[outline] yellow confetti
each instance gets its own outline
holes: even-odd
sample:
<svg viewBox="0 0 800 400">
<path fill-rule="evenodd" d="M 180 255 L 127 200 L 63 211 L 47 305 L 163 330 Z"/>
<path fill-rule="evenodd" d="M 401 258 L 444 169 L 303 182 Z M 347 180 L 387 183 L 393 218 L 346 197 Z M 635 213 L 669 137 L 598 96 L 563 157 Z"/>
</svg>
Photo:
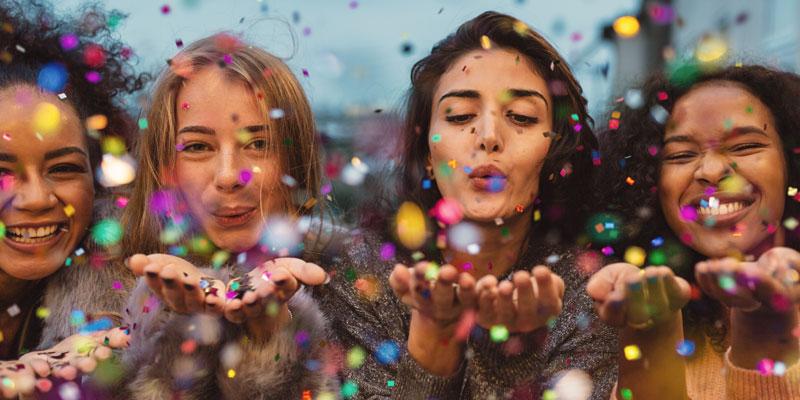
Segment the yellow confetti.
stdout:
<svg viewBox="0 0 800 400">
<path fill-rule="evenodd" d="M 34 114 L 33 127 L 36 132 L 45 135 L 56 133 L 59 129 L 61 122 L 61 115 L 58 107 L 48 102 L 42 102 L 37 105 Z"/>
<path fill-rule="evenodd" d="M 413 249 L 419 248 L 424 242 L 426 238 L 426 225 L 424 213 L 414 202 L 404 202 L 400 207 L 396 216 L 396 227 L 398 239 L 406 248 Z"/>
<path fill-rule="evenodd" d="M 92 130 L 97 131 L 104 129 L 108 123 L 108 119 L 105 115 L 97 114 L 98 115 L 93 115 L 87 118 L 85 123 L 88 130 Z"/>
<path fill-rule="evenodd" d="M 534 221 L 538 221 L 541 220 L 541 213 L 538 209 L 534 211 Z"/>
<path fill-rule="evenodd" d="M 712 35 L 703 37 L 697 45 L 695 52 L 695 56 L 700 62 L 708 63 L 717 61 L 723 57 L 728 51 L 728 46 L 725 40 L 717 36 Z"/>
<path fill-rule="evenodd" d="M 615 32 L 621 37 L 625 38 L 629 38 L 635 36 L 639 32 L 640 28 L 640 24 L 637 18 L 630 16 L 621 16 L 614 21 L 612 26 Z"/>
<path fill-rule="evenodd" d="M 491 48 L 491 42 L 488 36 L 484 35 L 482 35 L 481 40 L 481 47 L 486 50 L 492 49 Z"/>
<path fill-rule="evenodd" d="M 516 33 L 520 35 L 524 35 L 529 29 L 527 25 L 523 22 L 519 20 L 516 20 L 513 25 L 513 28 Z"/>
<path fill-rule="evenodd" d="M 732 193 L 740 193 L 744 192 L 746 187 L 748 184 L 744 178 L 737 174 L 733 174 L 720 181 L 719 187 L 720 191 Z"/>
<path fill-rule="evenodd" d="M 638 266 L 643 266 L 646 258 L 646 254 L 645 250 L 640 247 L 632 246 L 627 248 L 624 254 L 624 260 L 629 263 Z"/>
<path fill-rule="evenodd" d="M 455 159 L 453 159 L 448 162 L 448 167 L 449 165 L 452 169 L 456 169 L 457 167 L 457 163 Z"/>
<path fill-rule="evenodd" d="M 119 137 L 113 136 L 105 136 L 102 141 L 102 149 L 103 153 L 111 154 L 115 156 L 122 156 L 127 152 L 126 145 L 123 139 Z"/>
<path fill-rule="evenodd" d="M 787 191 L 787 195 L 793 197 L 798 194 L 798 188 L 793 187 L 789 186 Z"/>
<path fill-rule="evenodd" d="M 38 307 L 36 311 L 36 316 L 41 319 L 45 319 L 50 316 L 50 311 L 48 308 L 44 307 Z"/>
<path fill-rule="evenodd" d="M 619 119 L 621 116 L 621 112 L 619 111 L 613 111 L 611 115 L 611 118 L 614 119 Z"/>
<path fill-rule="evenodd" d="M 637 360 L 641 358 L 641 352 L 638 346 L 636 345 L 629 345 L 624 347 L 624 353 L 626 360 L 633 361 L 633 360 Z"/>
<path fill-rule="evenodd" d="M 252 169 L 253 173 L 258 174 L 262 172 L 262 171 L 259 166 L 254 166 Z"/>
<path fill-rule="evenodd" d="M 64 212 L 67 217 L 70 217 L 74 215 L 76 210 L 75 209 L 71 204 L 67 204 L 63 209 Z"/>
<path fill-rule="evenodd" d="M 228 379 L 229 378 L 233 379 L 236 375 L 236 371 L 233 369 L 229 369 L 227 372 Z"/>
<path fill-rule="evenodd" d="M 2 331 L 0 331 L 0 343 L 2 343 L 4 339 L 4 337 Z"/>
</svg>

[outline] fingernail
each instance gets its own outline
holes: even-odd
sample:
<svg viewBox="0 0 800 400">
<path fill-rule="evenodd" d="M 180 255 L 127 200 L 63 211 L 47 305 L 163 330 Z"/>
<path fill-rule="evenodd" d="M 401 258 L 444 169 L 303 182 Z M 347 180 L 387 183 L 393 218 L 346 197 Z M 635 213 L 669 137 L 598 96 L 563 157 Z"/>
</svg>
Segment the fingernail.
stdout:
<svg viewBox="0 0 800 400">
<path fill-rule="evenodd" d="M 628 288 L 631 290 L 641 290 L 643 286 L 642 282 L 638 281 L 640 282 L 633 282 L 628 284 Z"/>
<path fill-rule="evenodd" d="M 326 276 L 324 281 L 323 284 L 327 284 L 331 281 L 331 277 L 330 274 L 326 273 Z"/>
<path fill-rule="evenodd" d="M 649 284 L 653 284 L 657 283 L 658 279 L 658 277 L 656 276 L 650 276 L 652 277 L 647 277 L 647 281 Z"/>
<path fill-rule="evenodd" d="M 194 286 L 190 284 L 186 283 L 183 285 L 185 289 L 190 291 L 194 290 Z"/>
<path fill-rule="evenodd" d="M 149 272 L 146 272 L 146 274 L 148 277 L 155 278 L 157 277 L 157 273 L 151 271 L 147 271 Z"/>
<path fill-rule="evenodd" d="M 162 279 L 164 283 L 167 287 L 173 288 L 175 287 L 175 283 L 173 279 L 168 279 L 162 278 Z"/>
<path fill-rule="evenodd" d="M 126 268 L 129 268 L 130 266 L 129 262 L 130 258 L 131 257 L 128 257 L 123 260 L 123 261 Z"/>
<path fill-rule="evenodd" d="M 286 284 L 286 280 L 284 279 L 280 280 L 273 280 L 273 283 L 277 286 L 282 286 Z"/>
</svg>

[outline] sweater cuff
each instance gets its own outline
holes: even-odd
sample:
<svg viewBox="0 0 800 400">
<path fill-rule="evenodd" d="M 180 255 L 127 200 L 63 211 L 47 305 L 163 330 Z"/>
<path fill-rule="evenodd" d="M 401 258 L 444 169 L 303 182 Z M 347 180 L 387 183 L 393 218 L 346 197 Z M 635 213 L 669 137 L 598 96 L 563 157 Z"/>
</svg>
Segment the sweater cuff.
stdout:
<svg viewBox="0 0 800 400">
<path fill-rule="evenodd" d="M 735 400 L 772 398 L 777 399 L 800 400 L 800 362 L 796 362 L 780 375 L 773 374 L 765 375 L 758 371 L 739 367 L 730 362 L 730 347 L 723 357 L 726 369 L 726 399 Z"/>
<path fill-rule="evenodd" d="M 268 392 L 271 398 L 301 398 L 306 393 L 312 393 L 315 397 L 323 392 L 336 393 L 338 385 L 333 373 L 326 368 L 324 345 L 327 338 L 327 330 L 324 318 L 313 299 L 305 290 L 300 290 L 287 302 L 292 315 L 291 321 L 271 338 L 267 343 L 257 344 L 245 339 L 227 346 L 239 346 L 241 357 L 238 361 L 224 366 L 217 372 L 217 377 L 223 397 L 229 399 L 261 398 Z M 241 339 L 244 333 L 242 327 L 235 327 Z"/>
<path fill-rule="evenodd" d="M 452 376 L 440 376 L 432 374 L 422 367 L 411 355 L 406 352 L 399 363 L 397 375 L 397 393 L 391 398 L 414 399 L 434 399 L 438 400 L 453 399 L 459 399 L 463 385 L 466 360 L 462 361 L 457 371 Z"/>
</svg>

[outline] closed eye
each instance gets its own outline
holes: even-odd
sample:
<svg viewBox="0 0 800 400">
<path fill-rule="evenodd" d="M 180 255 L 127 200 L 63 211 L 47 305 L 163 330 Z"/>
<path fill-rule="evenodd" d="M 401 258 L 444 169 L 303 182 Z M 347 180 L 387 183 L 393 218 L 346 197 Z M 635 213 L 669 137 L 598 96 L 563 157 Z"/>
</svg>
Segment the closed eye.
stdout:
<svg viewBox="0 0 800 400">
<path fill-rule="evenodd" d="M 673 162 L 683 162 L 688 161 L 693 158 L 696 154 L 692 152 L 681 152 L 679 153 L 671 154 L 664 156 L 663 160 L 668 162 L 672 161 Z"/>
<path fill-rule="evenodd" d="M 477 115 L 475 114 L 460 114 L 458 115 L 447 115 L 445 118 L 446 121 L 452 123 L 457 124 L 461 124 L 465 123 L 469 121 Z"/>
<path fill-rule="evenodd" d="M 198 142 L 189 142 L 191 143 L 184 144 L 181 150 L 183 152 L 193 153 L 197 153 L 210 150 L 211 149 L 209 145 L 204 143 Z"/>
<path fill-rule="evenodd" d="M 758 149 L 767 147 L 767 145 L 760 143 L 746 143 L 737 145 L 731 147 L 730 150 L 734 152 L 744 152 L 750 150 Z"/>
<path fill-rule="evenodd" d="M 539 122 L 539 118 L 513 112 L 514 111 L 510 111 L 505 114 L 509 118 L 516 124 L 524 126 L 531 125 L 535 124 Z"/>
<path fill-rule="evenodd" d="M 87 172 L 85 167 L 81 165 L 70 163 L 62 163 L 53 166 L 49 170 L 50 173 L 59 174 L 82 173 Z"/>
</svg>

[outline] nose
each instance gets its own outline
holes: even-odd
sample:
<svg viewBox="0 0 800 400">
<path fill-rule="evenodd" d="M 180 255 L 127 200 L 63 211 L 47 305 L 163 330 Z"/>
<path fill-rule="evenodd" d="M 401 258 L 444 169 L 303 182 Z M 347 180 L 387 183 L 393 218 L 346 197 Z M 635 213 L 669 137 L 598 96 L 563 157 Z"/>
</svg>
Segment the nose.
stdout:
<svg viewBox="0 0 800 400">
<path fill-rule="evenodd" d="M 503 139 L 501 135 L 502 123 L 502 119 L 498 117 L 496 112 L 490 112 L 482 119 L 478 127 L 477 138 L 476 142 L 479 149 L 489 154 L 502 152 L 504 149 Z"/>
<path fill-rule="evenodd" d="M 700 182 L 707 185 L 716 185 L 723 179 L 731 175 L 732 169 L 727 158 L 723 155 L 716 152 L 709 152 L 703 155 L 695 171 L 694 176 L 695 179 Z"/>
<path fill-rule="evenodd" d="M 58 205 L 58 200 L 54 192 L 52 184 L 37 173 L 22 180 L 18 180 L 14 187 L 15 193 L 14 199 L 12 203 L 13 207 L 19 210 L 27 211 L 33 213 L 43 213 L 51 210 Z"/>
<path fill-rule="evenodd" d="M 237 190 L 244 186 L 243 182 L 240 179 L 239 157 L 234 150 L 224 150 L 220 152 L 216 173 L 215 172 L 214 184 L 219 191 L 226 192 L 232 192 Z"/>
</svg>

